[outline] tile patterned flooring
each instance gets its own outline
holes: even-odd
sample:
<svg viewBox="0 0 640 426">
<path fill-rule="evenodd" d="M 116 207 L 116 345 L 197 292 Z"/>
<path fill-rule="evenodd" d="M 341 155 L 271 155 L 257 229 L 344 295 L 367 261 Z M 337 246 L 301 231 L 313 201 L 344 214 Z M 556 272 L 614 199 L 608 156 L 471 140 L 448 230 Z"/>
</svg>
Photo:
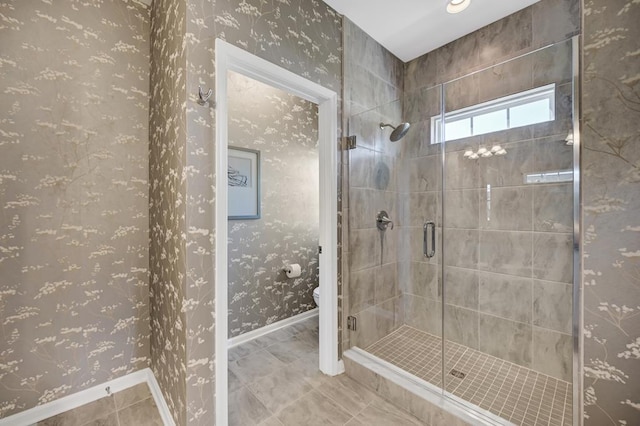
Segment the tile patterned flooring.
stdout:
<svg viewBox="0 0 640 426">
<path fill-rule="evenodd" d="M 142 383 L 137 385 L 77 408 L 55 416 L 37 423 L 37 426 L 82 426 L 89 425 L 112 426 L 159 426 L 163 425 L 158 409 L 146 383 Z"/>
<path fill-rule="evenodd" d="M 229 350 L 229 426 L 357 425 L 378 426 L 424 424 L 408 413 L 396 407 L 345 375 L 330 377 L 321 374 L 318 369 L 318 318 L 315 317 L 238 346 Z M 466 373 L 464 379 L 447 375 L 447 389 L 453 394 L 518 425 L 571 425 L 571 384 L 449 341 L 446 346 L 447 371 L 456 370 Z M 36 426 L 78 426 L 93 425 L 116 426 L 143 426 L 162 425 L 162 420 L 147 385 L 143 383 L 70 411 L 39 422 Z M 437 386 L 441 386 L 441 339 L 405 325 L 367 348 L 368 352 L 409 372 Z"/>
<path fill-rule="evenodd" d="M 464 378 L 457 378 L 450 374 L 445 378 L 447 390 L 455 395 L 518 425 L 536 426 L 541 425 L 572 425 L 572 385 L 567 382 L 551 377 L 452 342 L 447 342 L 445 350 L 447 363 L 446 371 L 456 370 L 465 373 Z M 402 327 L 366 348 L 368 352 L 407 371 L 416 376 L 437 386 L 442 388 L 441 359 L 441 338 L 404 325 Z"/>
<path fill-rule="evenodd" d="M 419 420 L 381 398 L 345 375 L 331 377 L 323 375 L 318 369 L 318 318 L 315 317 L 238 346 L 229 350 L 229 426 L 260 426 L 339 425 L 357 426 L 424 425 Z M 151 426 L 163 424 L 157 408 L 146 384 L 141 384 L 40 422 L 36 426 Z"/>
<path fill-rule="evenodd" d="M 262 425 L 266 426 L 333 425 L 356 425 L 379 426 L 404 425 L 425 425 L 419 420 L 381 398 L 345 375 L 330 377 L 321 374 L 318 369 L 318 317 L 287 327 L 229 350 L 229 426 Z"/>
</svg>

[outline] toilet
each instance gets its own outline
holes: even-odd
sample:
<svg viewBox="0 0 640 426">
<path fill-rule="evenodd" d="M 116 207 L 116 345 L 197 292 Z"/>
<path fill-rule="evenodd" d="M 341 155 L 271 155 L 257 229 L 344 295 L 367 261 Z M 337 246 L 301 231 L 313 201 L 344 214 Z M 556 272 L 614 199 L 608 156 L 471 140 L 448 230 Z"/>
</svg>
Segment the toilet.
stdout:
<svg viewBox="0 0 640 426">
<path fill-rule="evenodd" d="M 313 297 L 315 304 L 319 307 L 320 292 L 320 288 L 318 287 L 316 287 L 313 291 Z"/>
</svg>

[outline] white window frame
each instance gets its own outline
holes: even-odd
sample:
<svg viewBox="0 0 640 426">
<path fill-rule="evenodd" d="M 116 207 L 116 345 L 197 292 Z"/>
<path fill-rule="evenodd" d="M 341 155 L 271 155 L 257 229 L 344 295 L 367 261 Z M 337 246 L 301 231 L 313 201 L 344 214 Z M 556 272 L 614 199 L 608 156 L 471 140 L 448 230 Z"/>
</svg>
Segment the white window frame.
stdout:
<svg viewBox="0 0 640 426">
<path fill-rule="evenodd" d="M 549 100 L 550 110 L 550 116 L 549 120 L 528 124 L 528 125 L 541 123 L 555 120 L 555 98 L 556 86 L 555 83 L 543 86 L 496 99 L 467 107 L 444 114 L 444 118 L 445 122 L 452 122 L 471 118 L 471 133 L 470 137 L 478 135 L 473 133 L 473 117 L 497 111 L 503 110 L 507 110 L 507 127 L 495 130 L 498 131 L 510 129 L 524 126 L 510 126 L 509 118 L 509 111 L 511 108 L 543 100 Z M 442 115 L 431 117 L 431 144 L 441 143 L 443 139 Z M 457 139 L 445 139 L 449 142 Z M 486 132 L 480 134 L 489 134 Z"/>
</svg>

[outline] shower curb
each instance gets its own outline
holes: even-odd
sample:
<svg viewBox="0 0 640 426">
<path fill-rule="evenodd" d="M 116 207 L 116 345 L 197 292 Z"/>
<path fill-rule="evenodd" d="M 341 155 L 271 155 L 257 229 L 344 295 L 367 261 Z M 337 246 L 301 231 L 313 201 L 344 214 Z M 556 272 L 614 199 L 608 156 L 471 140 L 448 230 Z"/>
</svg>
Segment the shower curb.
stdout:
<svg viewBox="0 0 640 426">
<path fill-rule="evenodd" d="M 348 350 L 343 354 L 343 358 L 347 375 L 364 386 L 370 389 L 386 400 L 403 409 L 427 424 L 433 426 L 454 426 L 485 425 L 492 426 L 499 425 L 513 426 L 513 424 L 497 417 L 488 411 L 481 416 L 469 412 L 459 403 L 440 394 L 441 390 L 425 382 L 419 385 L 414 381 L 404 376 L 397 368 L 359 348 L 355 347 Z"/>
</svg>

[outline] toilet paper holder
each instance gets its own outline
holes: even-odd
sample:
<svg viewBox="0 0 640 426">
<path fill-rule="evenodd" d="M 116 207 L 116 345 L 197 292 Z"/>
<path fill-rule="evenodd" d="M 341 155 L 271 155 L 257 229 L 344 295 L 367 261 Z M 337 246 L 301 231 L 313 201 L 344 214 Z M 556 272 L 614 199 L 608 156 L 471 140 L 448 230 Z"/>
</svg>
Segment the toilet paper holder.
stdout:
<svg viewBox="0 0 640 426">
<path fill-rule="evenodd" d="M 282 270 L 284 271 L 288 278 L 296 278 L 301 276 L 301 266 L 298 264 L 291 264 L 283 267 Z"/>
</svg>

